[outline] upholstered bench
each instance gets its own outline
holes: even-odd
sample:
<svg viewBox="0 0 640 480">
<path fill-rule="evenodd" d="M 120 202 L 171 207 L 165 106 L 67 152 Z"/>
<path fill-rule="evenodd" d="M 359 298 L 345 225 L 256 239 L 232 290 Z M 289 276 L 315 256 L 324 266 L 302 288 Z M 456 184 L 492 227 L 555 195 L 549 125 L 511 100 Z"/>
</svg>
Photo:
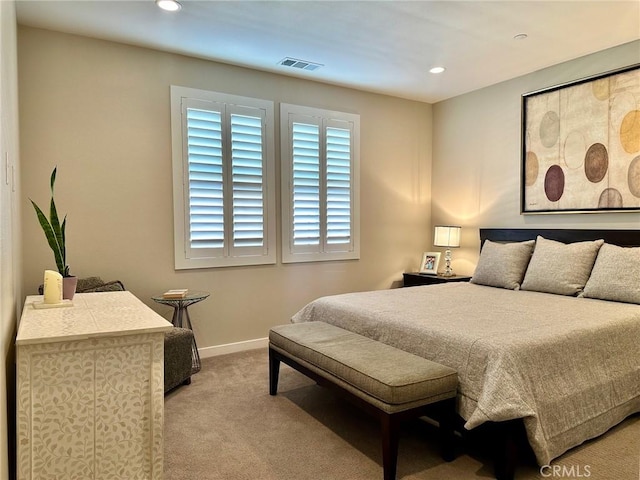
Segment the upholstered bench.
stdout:
<svg viewBox="0 0 640 480">
<path fill-rule="evenodd" d="M 270 395 L 276 395 L 277 391 L 280 361 L 284 362 L 324 386 L 332 387 L 368 412 L 379 418 L 382 430 L 383 464 L 384 480 L 395 480 L 398 448 L 398 426 L 400 421 L 409 418 L 428 415 L 438 419 L 443 459 L 450 462 L 453 458 L 453 429 L 457 383 L 457 372 L 453 369 L 335 326 L 322 322 L 306 322 L 273 327 L 269 333 L 269 355 Z"/>
</svg>

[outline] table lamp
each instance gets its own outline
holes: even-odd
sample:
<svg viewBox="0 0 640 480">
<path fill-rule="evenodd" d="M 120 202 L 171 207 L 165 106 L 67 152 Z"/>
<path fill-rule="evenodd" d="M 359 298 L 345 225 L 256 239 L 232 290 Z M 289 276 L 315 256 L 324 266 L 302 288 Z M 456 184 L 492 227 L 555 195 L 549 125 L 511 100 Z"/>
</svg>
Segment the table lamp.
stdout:
<svg viewBox="0 0 640 480">
<path fill-rule="evenodd" d="M 455 276 L 451 268 L 452 253 L 450 248 L 456 248 L 460 246 L 460 238 L 461 226 L 435 226 L 434 237 L 434 246 L 442 247 L 446 247 L 445 254 L 445 271 L 442 275 L 446 277 Z"/>
</svg>

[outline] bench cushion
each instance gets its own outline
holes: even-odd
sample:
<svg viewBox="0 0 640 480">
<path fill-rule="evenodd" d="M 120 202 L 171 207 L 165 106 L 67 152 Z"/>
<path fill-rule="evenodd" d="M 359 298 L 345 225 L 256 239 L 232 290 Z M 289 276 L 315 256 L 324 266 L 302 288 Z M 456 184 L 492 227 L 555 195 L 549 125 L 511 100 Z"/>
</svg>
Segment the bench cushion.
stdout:
<svg viewBox="0 0 640 480">
<path fill-rule="evenodd" d="M 392 405 L 420 402 L 427 404 L 456 396 L 457 372 L 453 369 L 349 331 L 323 322 L 304 322 L 273 327 L 269 333 L 270 343 L 284 353 L 303 360 L 323 371 L 327 372 L 384 403 Z"/>
</svg>

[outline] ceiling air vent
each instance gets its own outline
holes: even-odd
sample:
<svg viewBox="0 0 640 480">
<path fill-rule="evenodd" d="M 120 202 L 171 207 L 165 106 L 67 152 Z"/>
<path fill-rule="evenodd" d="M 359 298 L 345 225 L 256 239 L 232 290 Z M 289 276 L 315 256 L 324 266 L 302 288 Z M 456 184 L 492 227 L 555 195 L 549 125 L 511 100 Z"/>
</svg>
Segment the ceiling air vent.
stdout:
<svg viewBox="0 0 640 480">
<path fill-rule="evenodd" d="M 322 64 L 286 57 L 278 63 L 279 65 L 293 68 L 301 69 L 302 70 L 313 71 L 323 66 Z"/>
</svg>

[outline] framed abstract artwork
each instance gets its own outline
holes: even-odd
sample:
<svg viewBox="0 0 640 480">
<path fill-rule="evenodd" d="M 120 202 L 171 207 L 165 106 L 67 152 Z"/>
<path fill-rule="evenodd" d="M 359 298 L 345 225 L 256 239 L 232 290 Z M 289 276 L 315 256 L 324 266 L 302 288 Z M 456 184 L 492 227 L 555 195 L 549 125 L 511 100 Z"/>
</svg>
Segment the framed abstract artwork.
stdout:
<svg viewBox="0 0 640 480">
<path fill-rule="evenodd" d="M 522 95 L 521 214 L 629 211 L 640 211 L 640 63 L 625 68 Z"/>
</svg>

